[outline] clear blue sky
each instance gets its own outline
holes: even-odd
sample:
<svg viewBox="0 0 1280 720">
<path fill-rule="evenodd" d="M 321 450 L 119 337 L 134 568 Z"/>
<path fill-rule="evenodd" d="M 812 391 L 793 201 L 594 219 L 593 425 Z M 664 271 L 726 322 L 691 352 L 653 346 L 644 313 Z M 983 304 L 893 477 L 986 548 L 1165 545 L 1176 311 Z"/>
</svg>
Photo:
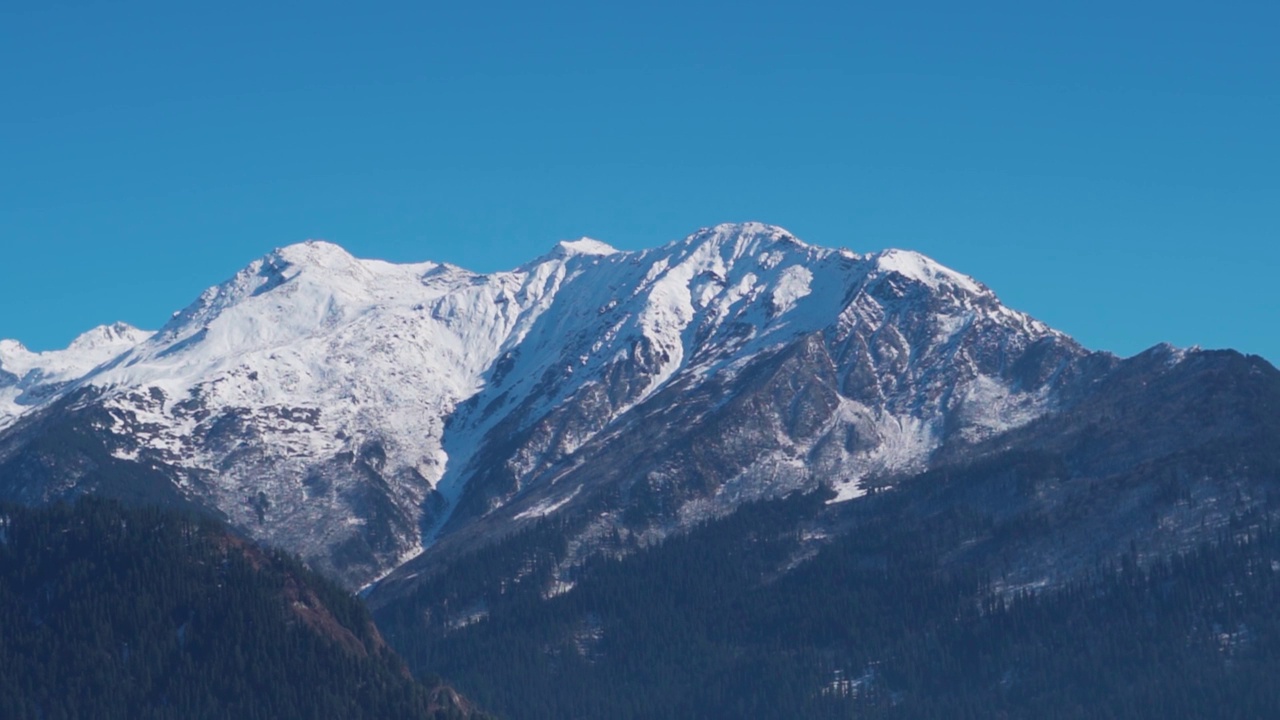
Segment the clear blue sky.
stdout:
<svg viewBox="0 0 1280 720">
<path fill-rule="evenodd" d="M 1128 355 L 1157 342 L 1237 348 L 1280 361 L 1280 2 L 930 2 L 850 3 L 673 2 L 303 3 L 48 2 L 0 3 L 0 333 L 40 350 L 61 346 L 85 328 L 118 319 L 154 329 L 203 290 L 274 247 L 309 238 L 329 238 L 361 256 L 400 261 L 438 259 L 485 271 L 516 266 L 563 238 L 590 235 L 627 249 L 656 245 L 719 221 L 758 220 L 784 225 L 811 242 L 869 251 L 891 246 L 917 249 L 992 286 L 1003 299 L 1096 347 Z"/>
</svg>

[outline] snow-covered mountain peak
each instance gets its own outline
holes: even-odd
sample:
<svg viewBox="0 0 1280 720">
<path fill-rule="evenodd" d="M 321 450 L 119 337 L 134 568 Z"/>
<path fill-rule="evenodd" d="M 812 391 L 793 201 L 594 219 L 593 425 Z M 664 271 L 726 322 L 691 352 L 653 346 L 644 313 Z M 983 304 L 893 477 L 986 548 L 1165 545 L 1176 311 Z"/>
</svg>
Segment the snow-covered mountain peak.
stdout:
<svg viewBox="0 0 1280 720">
<path fill-rule="evenodd" d="M 719 240 L 742 237 L 759 237 L 774 240 L 785 240 L 802 244 L 791 232 L 781 226 L 755 221 L 731 222 L 721 223 L 700 229 L 689 237 L 696 241 L 705 241 L 710 239 Z"/>
<path fill-rule="evenodd" d="M 34 353 L 15 340 L 0 340 L 0 427 L 5 427 L 30 409 L 38 406 L 78 380 L 151 337 L 153 333 L 122 323 L 97 327 L 80 335 L 65 349 Z"/>
<path fill-rule="evenodd" d="M 799 248 L 808 248 L 809 246 L 783 227 L 753 221 L 738 223 L 723 223 L 702 229 L 682 240 L 683 244 L 697 246 L 711 246 L 738 250 L 732 254 L 740 256 L 748 251 L 761 249 L 766 245 L 779 244 L 790 245 Z"/>
<path fill-rule="evenodd" d="M 512 270 L 485 274 L 433 262 L 408 265 L 356 258 L 332 242 L 310 241 L 275 249 L 205 292 L 154 335 L 122 324 L 94 329 L 61 355 L 31 353 L 16 343 L 0 344 L 0 428 L 76 389 L 92 387 L 95 430 L 109 436 L 114 459 L 167 468 L 178 487 L 275 543 L 313 553 L 335 551 L 349 541 L 363 549 L 334 562 L 356 576 L 385 569 L 433 538 L 451 512 L 459 524 L 524 497 L 588 452 L 598 452 L 624 429 L 667 410 L 684 414 L 687 397 L 700 398 L 683 424 L 691 427 L 728 409 L 740 394 L 758 399 L 750 448 L 771 448 L 714 472 L 766 493 L 780 472 L 798 483 L 840 472 L 842 497 L 855 497 L 866 474 L 919 466 L 950 431 L 947 417 L 976 439 L 1035 418 L 1053 399 L 1005 370 L 1051 330 L 1005 307 L 983 286 L 916 253 L 892 250 L 868 256 L 802 242 L 782 227 L 749 221 L 712 226 L 660 247 L 630 253 L 589 238 L 561 242 L 545 255 Z M 713 436 L 737 437 L 730 414 Z M 794 459 L 815 456 L 812 473 Z"/>
<path fill-rule="evenodd" d="M 31 352 L 20 342 L 13 339 L 0 339 L 0 363 L 3 363 L 3 359 L 10 355 L 28 354 Z"/>
<path fill-rule="evenodd" d="M 150 331 L 145 331 L 123 322 L 117 322 L 112 324 L 98 326 L 80 335 L 72 341 L 67 350 L 82 352 L 104 351 L 118 353 L 143 342 L 154 334 Z"/>
<path fill-rule="evenodd" d="M 74 339 L 67 348 L 40 352 L 33 352 L 16 340 L 0 340 L 0 367 L 20 375 L 37 370 L 45 382 L 55 379 L 62 381 L 72 380 L 148 339 L 154 333 L 118 322 L 113 324 L 95 327 Z"/>
<path fill-rule="evenodd" d="M 230 354 L 286 344 L 313 335 L 318 328 L 333 328 L 372 305 L 387 268 L 393 269 L 396 281 L 406 284 L 418 283 L 412 272 L 416 267 L 358 260 L 340 247 L 324 241 L 309 241 L 279 248 L 253 262 L 226 281 L 203 292 L 197 300 L 172 318 L 151 343 L 165 355 L 198 342 L 207 347 L 214 343 Z"/>
<path fill-rule="evenodd" d="M 895 249 L 889 249 L 873 255 L 877 269 L 883 272 L 896 272 L 908 278 L 922 283 L 935 290 L 944 284 L 961 288 L 971 293 L 978 294 L 985 292 L 985 288 L 970 277 L 955 271 L 918 252 Z"/>
<path fill-rule="evenodd" d="M 271 253 L 267 258 L 276 258 L 290 265 L 302 265 L 342 270 L 348 268 L 353 263 L 359 262 L 352 255 L 339 245 L 323 240 L 308 240 L 303 242 L 293 244 L 278 248 Z"/>
<path fill-rule="evenodd" d="M 568 240 L 559 242 L 553 250 L 551 254 L 561 257 L 580 256 L 603 256 L 615 254 L 620 251 L 606 243 L 585 236 L 576 240 Z"/>
<path fill-rule="evenodd" d="M 556 243 L 550 250 L 506 273 L 497 273 L 488 277 L 510 276 L 549 277 L 560 273 L 564 269 L 595 264 L 614 256 L 621 256 L 627 254 L 603 242 L 585 236 L 575 240 L 563 240 Z"/>
</svg>

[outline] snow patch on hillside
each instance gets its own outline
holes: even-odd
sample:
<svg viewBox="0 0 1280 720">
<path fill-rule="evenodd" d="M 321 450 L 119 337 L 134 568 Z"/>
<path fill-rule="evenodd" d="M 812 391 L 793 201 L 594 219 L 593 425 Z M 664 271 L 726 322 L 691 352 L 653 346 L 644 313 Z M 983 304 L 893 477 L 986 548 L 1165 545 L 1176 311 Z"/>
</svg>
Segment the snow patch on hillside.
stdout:
<svg viewBox="0 0 1280 720">
<path fill-rule="evenodd" d="M 573 492 L 568 495 L 558 499 L 542 501 L 515 515 L 512 519 L 519 520 L 544 517 L 553 513 L 570 502 L 579 494 L 581 487 L 573 489 Z"/>
</svg>

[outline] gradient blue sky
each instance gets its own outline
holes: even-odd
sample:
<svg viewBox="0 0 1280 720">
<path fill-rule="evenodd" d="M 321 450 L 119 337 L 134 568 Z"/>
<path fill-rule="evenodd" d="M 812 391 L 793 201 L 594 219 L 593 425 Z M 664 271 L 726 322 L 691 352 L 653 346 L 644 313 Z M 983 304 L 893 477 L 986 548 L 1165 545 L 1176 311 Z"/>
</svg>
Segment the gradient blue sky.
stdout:
<svg viewBox="0 0 1280 720">
<path fill-rule="evenodd" d="M 810 242 L 868 251 L 889 247 L 914 248 L 987 283 L 1005 300 L 1096 347 L 1128 355 L 1159 341 L 1241 349 L 1280 361 L 1280 2 L 734 3 L 679 2 L 295 3 L 56 2 L 0 5 L 0 333 L 40 350 L 61 346 L 85 328 L 119 319 L 153 329 L 211 285 L 274 247 L 309 238 L 329 238 L 358 255 L 400 261 L 435 259 L 483 270 L 513 267 L 565 238 L 589 235 L 626 249 L 658 245 L 719 221 L 758 220 L 783 225 Z"/>
</svg>

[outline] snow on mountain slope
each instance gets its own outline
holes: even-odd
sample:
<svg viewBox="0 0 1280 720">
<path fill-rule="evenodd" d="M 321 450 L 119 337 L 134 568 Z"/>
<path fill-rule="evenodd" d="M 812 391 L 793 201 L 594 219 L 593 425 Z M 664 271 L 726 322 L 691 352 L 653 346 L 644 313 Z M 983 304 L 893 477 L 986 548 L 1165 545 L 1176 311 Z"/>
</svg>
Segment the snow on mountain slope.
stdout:
<svg viewBox="0 0 1280 720">
<path fill-rule="evenodd" d="M 1024 353 L 1042 340 L 1057 349 L 1049 354 L 1058 363 L 1084 352 L 1070 340 L 1025 315 L 1004 308 L 988 289 L 919 255 L 895 250 L 869 256 L 806 245 L 778 227 L 747 224 L 718 226 L 663 248 L 615 257 L 584 280 L 590 301 L 565 303 L 543 317 L 562 340 L 533 354 L 515 346 L 501 372 L 451 420 L 451 440 L 469 450 L 445 475 L 464 517 L 482 515 L 527 493 L 531 503 L 553 501 L 532 488 L 542 478 L 561 479 L 579 462 L 583 475 L 602 475 L 601 464 L 632 471 L 644 457 L 590 459 L 611 455 L 629 422 L 646 415 L 645 403 L 665 388 L 671 390 L 657 405 L 655 426 L 705 438 L 710 446 L 754 420 L 751 416 L 724 417 L 722 430 L 710 431 L 727 400 L 751 394 L 737 377 L 783 351 L 820 335 L 821 345 L 784 382 L 832 384 L 813 411 L 821 428 L 799 438 L 790 428 L 760 427 L 735 457 L 748 459 L 736 466 L 738 483 L 712 483 L 731 506 L 749 484 L 751 496 L 811 483 L 823 473 L 845 500 L 860 495 L 867 476 L 919 469 L 952 430 L 959 440 L 974 441 L 1032 420 L 1052 406 L 1053 384 L 1023 383 L 1008 374 Z M 684 477 L 690 460 L 656 471 L 655 477 Z M 640 455 L 679 441 L 665 435 L 651 438 Z M 859 442 L 835 441 L 841 433 L 862 435 Z M 564 482 L 563 496 L 578 490 L 572 478 Z M 795 408 L 773 407 L 769 413 L 793 413 Z M 572 283 L 563 291 L 581 297 Z M 694 498 L 692 509 L 708 499 Z"/>
<path fill-rule="evenodd" d="M 531 333 L 509 346 L 483 389 L 451 421 L 450 445 L 467 451 L 452 467 L 445 487 L 456 495 L 482 475 L 510 492 L 522 488 L 522 481 L 550 468 L 613 422 L 678 377 L 706 378 L 718 374 L 734 374 L 759 353 L 829 324 L 839 313 L 849 288 L 862 280 L 867 270 L 852 253 L 807 246 L 780 228 L 751 223 L 717 226 L 656 250 L 615 254 L 593 264 L 589 273 L 571 273 L 566 279 L 560 296 L 571 297 L 540 316 Z M 521 443 L 512 453 L 512 438 Z"/>
<path fill-rule="evenodd" d="M 937 449 L 979 443 L 1058 408 L 1063 393 L 1078 384 L 1087 350 L 1035 320 L 1001 305 L 991 290 L 914 252 L 890 251 L 866 256 L 803 244 L 781 228 L 747 224 L 714 227 L 666 247 L 615 258 L 618 287 L 631 289 L 596 309 L 604 335 L 588 333 L 589 347 L 562 340 L 542 361 L 519 366 L 519 371 L 501 373 L 454 414 L 446 440 L 466 446 L 470 460 L 451 464 L 442 483 L 458 499 L 435 556 L 446 555 L 553 511 L 591 519 L 570 532 L 569 567 L 590 553 L 619 542 L 645 544 L 751 500 L 827 485 L 837 491 L 836 501 L 858 498 L 872 487 L 925 469 Z M 563 312 L 585 314 L 594 302 L 561 305 Z"/>
<path fill-rule="evenodd" d="M 747 223 L 715 226 L 660 248 L 625 253 L 588 238 L 560 243 L 547 254 L 514 270 L 484 275 L 437 263 L 402 265 L 354 258 L 334 244 L 309 242 L 276 250 L 205 293 L 154 335 L 122 328 L 116 340 L 82 344 L 37 362 L 13 342 L 0 345 L 0 422 L 12 425 L 0 462 L 22 449 L 20 419 L 64 399 L 119 461 L 164 471 L 186 497 L 215 508 L 263 539 L 299 552 L 355 584 L 379 575 L 436 538 L 489 515 L 528 518 L 592 499 L 582 488 L 589 474 L 614 477 L 621 486 L 676 484 L 672 516 L 799 484 L 827 482 L 852 499 L 870 474 L 919 466 L 947 439 L 976 440 L 1032 420 L 1054 404 L 1056 372 L 1082 349 L 1043 325 L 1000 304 L 988 289 L 915 253 L 892 251 L 867 256 L 805 244 L 780 227 Z M 738 451 L 693 487 L 679 457 L 696 467 L 682 430 L 701 439 L 707 452 Z M 636 427 L 653 440 L 647 452 L 670 454 L 663 468 L 626 449 Z M 31 400 L 28 377 L 39 378 L 50 391 Z M 814 469 L 839 472 L 818 481 Z"/>
<path fill-rule="evenodd" d="M 42 404 L 68 384 L 83 377 L 88 372 L 148 338 L 152 333 L 137 329 L 123 322 L 94 328 L 77 337 L 66 349 L 46 352 L 32 352 L 14 340 L 0 340 L 0 428 L 6 427 L 27 411 Z"/>
</svg>

